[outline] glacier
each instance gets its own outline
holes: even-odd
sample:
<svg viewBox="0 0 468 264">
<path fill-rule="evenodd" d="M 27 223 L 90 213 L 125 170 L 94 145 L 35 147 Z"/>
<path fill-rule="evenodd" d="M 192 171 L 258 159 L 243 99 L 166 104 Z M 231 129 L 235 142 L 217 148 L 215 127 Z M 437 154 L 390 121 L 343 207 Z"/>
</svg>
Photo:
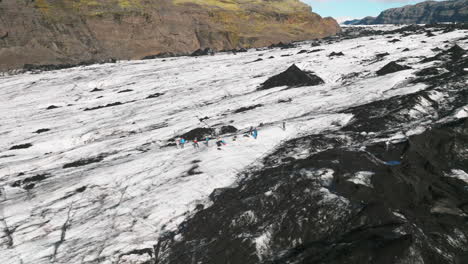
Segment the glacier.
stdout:
<svg viewBox="0 0 468 264">
<path fill-rule="evenodd" d="M 252 49 L 244 53 L 219 53 L 213 56 L 168 58 L 139 61 L 129 61 L 44 72 L 32 72 L 0 76 L 0 214 L 2 230 L 0 234 L 0 263 L 145 263 L 151 255 L 129 255 L 143 248 L 152 248 L 164 232 L 173 230 L 200 209 L 211 206 L 210 194 L 216 189 L 237 186 L 244 173 L 265 166 L 263 158 L 281 148 L 286 141 L 304 136 L 339 130 L 354 120 L 355 115 L 345 110 L 377 101 L 414 93 L 427 89 L 427 83 L 411 83 L 416 73 L 435 62 L 420 63 L 420 58 L 435 55 L 434 47 L 443 47 L 448 42 L 455 42 L 464 49 L 468 49 L 467 30 L 456 30 L 448 33 L 434 32 L 435 36 L 428 39 L 423 33 L 403 37 L 398 32 L 391 36 L 402 40 L 391 44 L 387 35 L 376 35 L 332 41 L 318 41 L 321 46 L 311 47 L 316 41 L 298 42 L 295 48 Z M 219 127 L 232 124 L 239 132 L 221 135 L 228 144 L 218 150 L 213 142 L 196 150 L 189 144 L 182 150 L 172 144 L 175 137 L 198 127 Z M 326 82 L 318 86 L 287 89 L 278 87 L 267 90 L 256 90 L 266 79 L 287 69 L 293 63 L 303 70 L 312 71 Z M 375 72 L 389 62 L 398 60 L 412 68 L 378 77 Z M 421 103 L 407 114 L 415 117 L 433 111 L 423 97 Z M 268 232 L 257 237 L 259 251 L 272 251 L 266 243 L 270 236 Z M 418 134 L 424 124 L 409 124 L 402 133 Z M 242 136 L 251 126 L 259 128 L 259 139 Z M 287 155 L 297 157 L 310 155 L 308 150 L 299 148 Z M 381 31 L 396 30 L 399 26 L 377 26 Z M 251 110 L 235 113 L 237 108 L 262 105 Z M 329 57 L 331 52 L 343 52 L 345 56 Z M 187 173 L 195 164 L 198 172 L 194 175 Z M 321 49 L 312 53 L 300 53 L 300 50 Z M 375 56 L 384 52 L 390 54 L 381 59 Z M 434 100 L 443 100 L 443 95 L 435 95 Z M 392 141 L 392 137 L 375 140 Z M 365 136 L 371 131 L 358 131 Z M 286 129 L 282 130 L 282 122 L 286 122 Z M 411 51 L 402 52 L 405 47 Z"/>
</svg>

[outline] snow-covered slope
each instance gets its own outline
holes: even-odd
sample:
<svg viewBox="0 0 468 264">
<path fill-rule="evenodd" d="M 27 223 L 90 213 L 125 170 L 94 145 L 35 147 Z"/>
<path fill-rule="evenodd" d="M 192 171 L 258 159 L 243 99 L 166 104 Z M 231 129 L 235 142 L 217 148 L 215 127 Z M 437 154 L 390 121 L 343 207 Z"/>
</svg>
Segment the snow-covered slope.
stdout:
<svg viewBox="0 0 468 264">
<path fill-rule="evenodd" d="M 466 49 L 468 45 L 466 39 L 467 30 L 456 30 L 445 33 L 435 30 L 433 37 L 427 38 L 425 34 L 416 34 L 404 37 L 399 33 L 338 40 L 324 40 L 319 47 L 316 41 L 299 43 L 296 48 L 253 50 L 239 54 L 223 53 L 212 56 L 170 58 L 99 65 L 56 71 L 0 77 L 0 194 L 0 212 L 2 231 L 0 238 L 0 263 L 123 263 L 132 261 L 131 253 L 136 250 L 153 247 L 163 232 L 174 229 L 201 204 L 209 206 L 208 196 L 217 188 L 232 186 L 245 170 L 263 166 L 262 158 L 273 152 L 287 140 L 331 130 L 338 130 L 354 119 L 354 114 L 345 110 L 375 101 L 417 92 L 426 88 L 427 84 L 420 82 L 412 83 L 416 72 L 435 62 L 421 63 L 421 58 L 434 56 L 437 52 L 430 49 L 455 43 Z M 230 124 L 241 131 L 222 135 L 228 144 L 218 151 L 213 141 L 197 150 L 188 145 L 182 150 L 173 146 L 171 139 L 198 127 L 220 128 Z M 258 86 L 270 77 L 285 70 L 294 63 L 302 70 L 312 71 L 326 82 L 322 85 L 287 89 L 281 87 L 257 91 Z M 374 73 L 392 60 L 412 68 L 378 77 Z M 259 139 L 241 136 L 252 125 L 259 128 Z M 428 110 L 423 102 L 413 115 Z M 146 261 L 149 256 L 137 256 L 136 263 Z M 240 112 L 235 110 L 256 105 L 254 109 Z M 333 52 L 343 52 L 344 56 L 328 56 Z M 299 156 L 308 150 L 302 150 L 290 156 Z M 363 181 L 360 173 L 353 181 Z M 286 121 L 286 131 L 280 127 Z M 235 133 L 239 139 L 233 141 Z M 386 51 L 388 55 L 378 56 Z"/>
</svg>

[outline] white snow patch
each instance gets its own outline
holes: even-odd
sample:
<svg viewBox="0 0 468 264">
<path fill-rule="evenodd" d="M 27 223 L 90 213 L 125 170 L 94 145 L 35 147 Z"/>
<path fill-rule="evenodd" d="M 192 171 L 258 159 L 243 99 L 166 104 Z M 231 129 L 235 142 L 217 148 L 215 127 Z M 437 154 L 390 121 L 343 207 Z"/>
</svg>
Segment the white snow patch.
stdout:
<svg viewBox="0 0 468 264">
<path fill-rule="evenodd" d="M 428 95 L 430 99 L 437 102 L 438 101 L 444 98 L 445 96 L 445 94 L 438 91 L 431 91 Z"/>
<path fill-rule="evenodd" d="M 448 177 L 456 178 L 461 180 L 467 183 L 468 183 L 468 172 L 467 174 L 464 170 L 458 169 L 453 169 L 452 168 L 451 173 L 446 173 L 445 176 Z"/>
<path fill-rule="evenodd" d="M 323 199 L 319 201 L 319 204 L 328 203 L 332 203 L 336 204 L 341 203 L 345 205 L 349 204 L 349 202 L 346 198 L 342 197 L 330 192 L 331 191 L 326 188 L 322 187 L 319 189 L 319 193 L 323 196 Z"/>
<path fill-rule="evenodd" d="M 371 181 L 372 177 L 375 173 L 374 172 L 366 171 L 359 171 L 354 174 L 349 178 L 346 180 L 356 184 L 363 185 L 368 187 L 373 188 L 372 182 Z"/>
<path fill-rule="evenodd" d="M 397 212 L 392 212 L 394 215 L 402 219 L 405 219 L 406 221 L 406 217 L 402 214 Z"/>
<path fill-rule="evenodd" d="M 323 186 L 330 186 L 332 182 L 333 178 L 334 171 L 331 169 L 326 168 L 322 169 L 301 169 L 299 172 L 301 175 L 309 179 L 318 179 Z"/>
<path fill-rule="evenodd" d="M 468 117 L 468 104 L 466 107 L 465 105 L 462 109 L 458 110 L 456 114 L 455 115 L 455 116 L 457 119 L 466 118 Z"/>
<path fill-rule="evenodd" d="M 406 137 L 409 137 L 415 135 L 421 134 L 426 131 L 426 128 L 422 126 L 419 126 L 415 128 L 409 130 L 405 133 Z"/>
<path fill-rule="evenodd" d="M 334 171 L 331 169 L 321 169 L 318 171 L 322 186 L 328 187 L 329 186 L 332 184 L 333 180 Z"/>
<path fill-rule="evenodd" d="M 271 233 L 270 231 L 266 231 L 261 235 L 259 237 L 255 238 L 254 243 L 255 243 L 257 256 L 261 262 L 266 256 L 270 255 L 271 249 L 269 245 L 271 240 Z"/>
<path fill-rule="evenodd" d="M 403 132 L 399 131 L 391 136 L 391 137 L 386 140 L 386 145 L 393 144 L 399 143 L 405 140 L 406 140 L 407 136 Z"/>
</svg>

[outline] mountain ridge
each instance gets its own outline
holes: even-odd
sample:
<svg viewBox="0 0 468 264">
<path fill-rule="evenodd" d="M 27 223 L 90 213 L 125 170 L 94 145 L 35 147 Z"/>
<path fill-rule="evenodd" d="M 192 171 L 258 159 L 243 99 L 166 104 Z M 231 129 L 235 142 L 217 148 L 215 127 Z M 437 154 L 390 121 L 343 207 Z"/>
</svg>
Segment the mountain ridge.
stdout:
<svg viewBox="0 0 468 264">
<path fill-rule="evenodd" d="M 461 22 L 465 23 L 468 22 L 468 1 L 464 0 L 452 0 L 448 1 L 427 1 L 412 5 L 408 5 L 401 7 L 388 9 L 383 11 L 376 17 L 369 16 L 362 19 L 350 20 L 342 23 L 346 25 L 360 25 L 383 24 L 425 24 L 451 22 Z"/>
<path fill-rule="evenodd" d="M 180 53 L 189 53 L 201 48 L 226 49 L 267 46 L 274 43 L 320 38 L 336 34 L 341 30 L 333 18 L 323 18 L 312 12 L 309 6 L 297 0 L 263 1 L 228 0 L 230 1 L 168 0 L 158 1 L 157 5 L 151 2 L 138 0 L 109 0 L 99 1 L 81 0 L 77 1 L 55 0 L 37 0 L 30 2 L 22 2 L 11 0 L 0 1 L 0 71 L 22 68 L 24 64 L 76 64 L 85 61 L 100 61 L 112 58 L 121 59 L 140 59 L 146 56 L 165 52 Z"/>
</svg>

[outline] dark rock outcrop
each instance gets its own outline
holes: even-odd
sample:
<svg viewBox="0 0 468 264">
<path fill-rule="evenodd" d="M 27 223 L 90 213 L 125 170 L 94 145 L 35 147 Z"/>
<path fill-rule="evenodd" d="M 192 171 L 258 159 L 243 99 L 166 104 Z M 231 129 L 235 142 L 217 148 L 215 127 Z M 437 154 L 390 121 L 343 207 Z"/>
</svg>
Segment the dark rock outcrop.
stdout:
<svg viewBox="0 0 468 264">
<path fill-rule="evenodd" d="M 60 108 L 60 107 L 55 105 L 51 105 L 47 107 L 46 110 L 50 110 Z"/>
<path fill-rule="evenodd" d="M 280 43 L 273 44 L 268 47 L 271 48 L 275 48 L 288 49 L 293 48 L 296 46 L 292 43 L 288 43 L 278 42 Z"/>
<path fill-rule="evenodd" d="M 89 92 L 97 92 L 104 91 L 102 89 L 95 87 L 97 88 L 95 88 Z"/>
<path fill-rule="evenodd" d="M 10 149 L 11 150 L 24 149 L 32 147 L 32 144 L 30 143 L 24 143 L 26 144 L 21 144 L 12 146 Z"/>
<path fill-rule="evenodd" d="M 431 76 L 439 74 L 441 72 L 438 69 L 434 68 L 426 68 L 424 69 L 423 69 L 415 73 L 415 75 L 420 77 L 423 76 Z"/>
<path fill-rule="evenodd" d="M 249 63 L 252 63 L 262 61 L 264 60 L 261 58 L 259 58 L 251 62 L 247 62 Z"/>
<path fill-rule="evenodd" d="M 201 128 L 196 128 L 189 131 L 179 136 L 187 140 L 194 140 L 196 137 L 199 141 L 201 140 L 208 136 L 212 136 L 215 132 L 216 131 L 212 128 L 206 127 L 199 127 Z"/>
<path fill-rule="evenodd" d="M 87 188 L 87 186 L 84 186 L 80 187 L 75 190 L 77 193 L 81 193 L 85 191 Z"/>
<path fill-rule="evenodd" d="M 264 105 L 262 104 L 255 104 L 257 105 L 248 106 L 239 108 L 233 111 L 233 113 L 239 113 L 255 109 L 256 108 L 261 107 Z"/>
<path fill-rule="evenodd" d="M 198 49 L 192 53 L 191 52 L 191 56 L 199 56 L 214 55 L 215 51 L 210 48 L 206 48 L 204 49 Z"/>
<path fill-rule="evenodd" d="M 342 52 L 332 52 L 327 56 L 331 57 L 340 56 L 344 56 L 344 53 Z"/>
<path fill-rule="evenodd" d="M 40 71 L 49 71 L 65 69 L 82 66 L 86 66 L 94 64 L 115 63 L 116 63 L 116 59 L 112 58 L 108 58 L 110 59 L 103 59 L 97 60 L 93 59 L 84 61 L 82 61 L 75 63 L 69 63 L 47 64 L 24 64 L 22 68 L 26 71 L 31 71 L 35 72 Z M 1 45 L 0 48 L 1 50 Z"/>
<path fill-rule="evenodd" d="M 221 134 L 234 133 L 238 131 L 238 129 L 236 127 L 229 125 L 225 126 L 222 126 L 220 130 L 220 132 Z"/>
<path fill-rule="evenodd" d="M 411 67 L 407 66 L 401 65 L 393 61 L 389 63 L 376 72 L 376 74 L 380 76 L 383 75 L 400 71 L 408 69 L 411 69 Z"/>
<path fill-rule="evenodd" d="M 44 133 L 50 131 L 50 129 L 46 128 L 41 128 L 43 129 L 39 129 L 34 132 L 34 133 L 41 134 L 39 133 Z"/>
<path fill-rule="evenodd" d="M 172 52 L 164 52 L 153 55 L 148 55 L 143 57 L 142 60 L 146 60 L 160 58 L 164 58 L 175 57 L 179 55 Z"/>
<path fill-rule="evenodd" d="M 84 166 L 89 164 L 101 162 L 104 158 L 104 155 L 99 155 L 95 157 L 81 159 L 76 161 L 64 164 L 63 167 L 64 169 L 67 168 L 79 167 Z"/>
<path fill-rule="evenodd" d="M 451 59 L 452 61 L 456 61 L 461 59 L 466 53 L 464 49 L 459 46 L 455 44 L 454 46 L 453 46 L 449 49 L 442 51 L 435 55 L 435 56 L 423 59 L 422 62 L 428 62 L 438 60 Z"/>
<path fill-rule="evenodd" d="M 383 52 L 385 53 L 379 53 L 375 55 L 377 58 L 382 58 L 387 56 L 390 55 L 388 52 Z"/>
<path fill-rule="evenodd" d="M 126 93 L 134 91 L 131 89 L 125 89 L 117 92 L 120 93 Z"/>
<path fill-rule="evenodd" d="M 29 190 L 35 187 L 36 183 L 44 180 L 50 176 L 50 175 L 46 173 L 44 174 L 39 174 L 26 178 L 22 180 L 18 180 L 12 183 L 11 186 L 14 187 L 21 187 L 27 190 Z"/>
<path fill-rule="evenodd" d="M 113 102 L 115 103 L 110 103 L 105 105 L 93 107 L 83 109 L 85 110 L 83 111 L 89 111 L 96 110 L 104 108 L 116 106 L 123 105 L 123 103 L 119 102 Z"/>
<path fill-rule="evenodd" d="M 150 95 L 149 94 L 146 98 L 146 99 L 150 99 L 157 98 L 165 94 L 163 93 L 155 93 Z"/>
<path fill-rule="evenodd" d="M 286 86 L 290 88 L 294 87 L 309 86 L 313 86 L 325 83 L 321 78 L 311 72 L 307 72 L 303 71 L 293 64 L 285 71 L 266 80 L 257 90 L 263 90 L 281 86 Z"/>
</svg>

